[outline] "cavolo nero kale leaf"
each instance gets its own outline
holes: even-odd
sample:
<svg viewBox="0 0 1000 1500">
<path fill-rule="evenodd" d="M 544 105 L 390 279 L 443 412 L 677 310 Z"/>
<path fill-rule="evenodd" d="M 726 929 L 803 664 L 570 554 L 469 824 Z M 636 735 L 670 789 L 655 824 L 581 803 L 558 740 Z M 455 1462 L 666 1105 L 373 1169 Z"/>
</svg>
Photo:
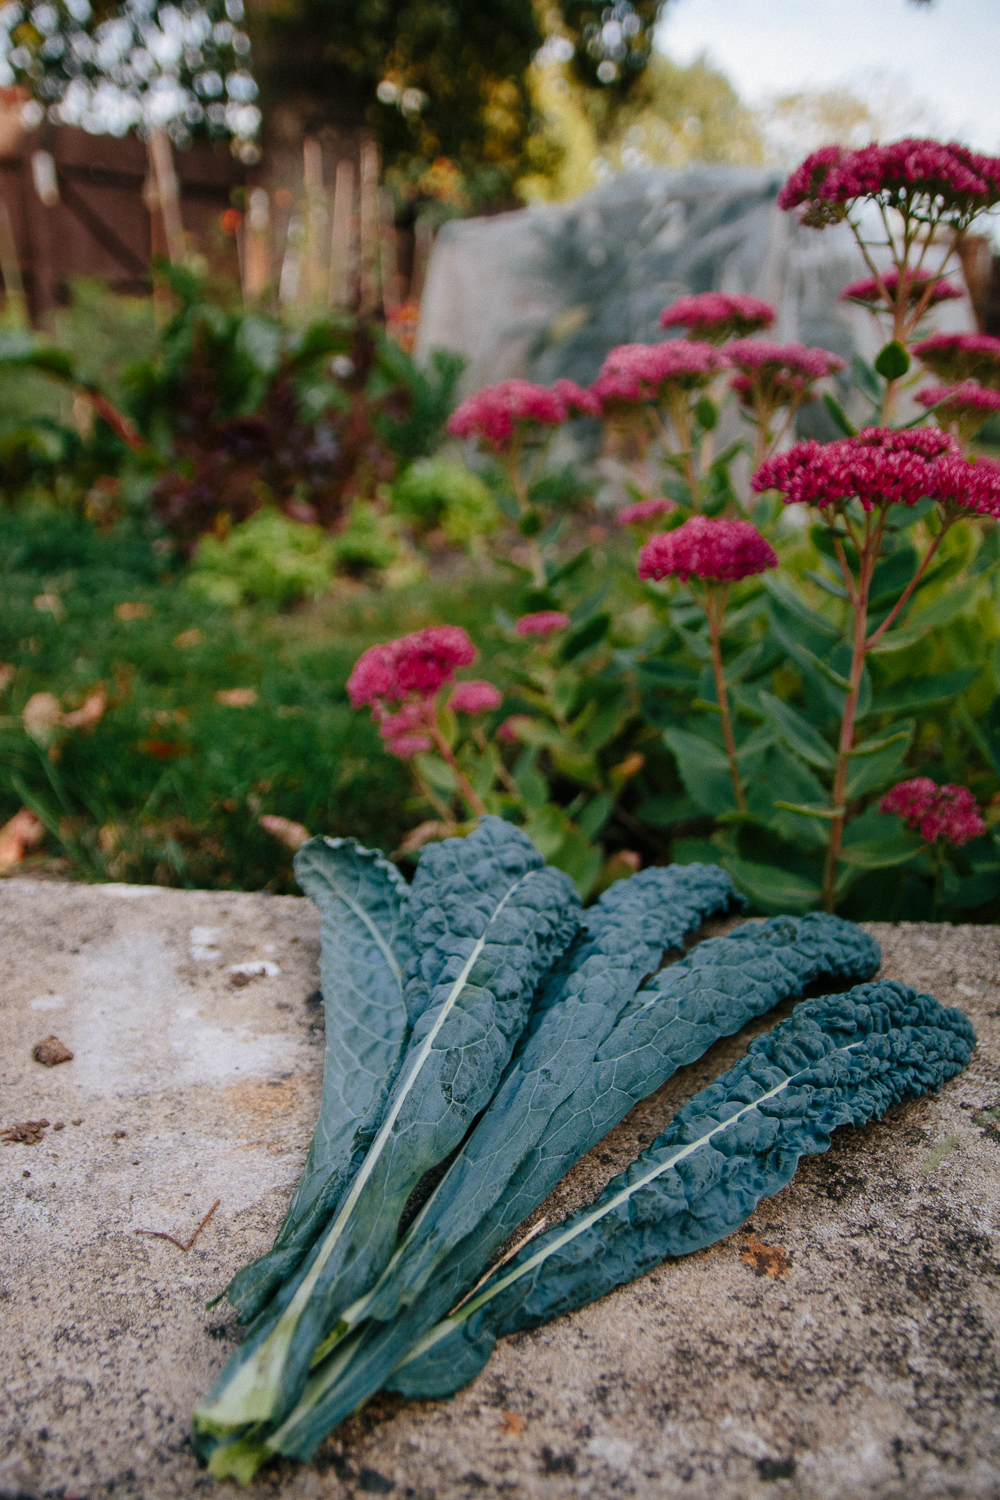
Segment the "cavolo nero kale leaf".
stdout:
<svg viewBox="0 0 1000 1500">
<path fill-rule="evenodd" d="M 563 975 L 564 997 L 552 1004 L 493 1102 L 417 1220 L 373 1293 L 350 1310 L 340 1334 L 358 1330 L 314 1375 L 305 1398 L 269 1442 L 269 1449 L 303 1458 L 338 1421 L 381 1386 L 409 1349 L 473 1287 L 489 1260 L 574 1163 L 640 1100 L 666 1080 L 678 1067 L 697 1059 L 713 1043 L 817 980 L 858 980 L 875 974 L 881 960 L 877 944 L 852 923 L 822 914 L 749 923 L 726 937 L 706 941 L 635 991 L 636 977 L 617 992 L 602 1025 L 592 1025 L 588 1062 L 560 1055 L 560 1041 L 573 1037 L 591 991 L 608 1002 L 608 972 L 585 955 L 577 972 Z M 636 929 L 634 910 L 626 926 Z"/>
<path fill-rule="evenodd" d="M 535 1327 L 591 1302 L 650 1270 L 667 1256 L 677 1257 L 708 1246 L 740 1227 L 763 1197 L 776 1193 L 792 1179 L 802 1156 L 827 1150 L 833 1129 L 879 1119 L 893 1104 L 935 1090 L 967 1066 L 977 1039 L 966 1015 L 896 982 L 861 985 L 847 994 L 800 1004 L 791 1018 L 752 1042 L 744 1059 L 682 1108 L 663 1134 L 587 1208 L 577 1212 L 526 1247 L 464 1305 L 427 1335 L 388 1381 L 389 1387 L 414 1396 L 448 1395 L 476 1376 L 501 1335 Z"/>
<path fill-rule="evenodd" d="M 580 902 L 568 877 L 548 866 L 523 832 L 495 817 L 486 817 L 467 838 L 448 840 L 423 851 L 409 896 L 410 948 L 402 993 L 412 1031 L 377 1131 L 336 1209 L 299 1270 L 282 1286 L 224 1369 L 210 1395 L 195 1415 L 195 1445 L 206 1455 L 252 1428 L 278 1420 L 297 1400 L 317 1346 L 342 1306 L 368 1289 L 391 1257 L 405 1200 L 421 1177 L 449 1154 L 488 1103 L 527 1020 L 532 997 L 541 978 L 575 936 L 580 922 Z M 212 1472 L 226 1472 L 222 1456 Z"/>
<path fill-rule="evenodd" d="M 399 1068 L 409 1027 L 403 996 L 404 970 L 410 959 L 409 887 L 394 865 L 377 852 L 362 848 L 354 839 L 313 838 L 301 847 L 295 859 L 296 878 L 321 911 L 320 979 L 327 1024 L 323 1090 L 317 1125 L 304 1170 L 272 1249 L 239 1272 L 224 1293 L 245 1322 L 255 1317 L 313 1244 L 353 1176 L 381 1118 L 389 1090 Z"/>
</svg>

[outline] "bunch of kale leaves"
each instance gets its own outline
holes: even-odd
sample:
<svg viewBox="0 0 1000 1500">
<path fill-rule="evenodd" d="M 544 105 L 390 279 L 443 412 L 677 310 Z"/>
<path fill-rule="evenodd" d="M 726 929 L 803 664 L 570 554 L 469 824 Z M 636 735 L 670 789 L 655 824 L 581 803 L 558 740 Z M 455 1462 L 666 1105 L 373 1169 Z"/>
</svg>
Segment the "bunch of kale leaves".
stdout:
<svg viewBox="0 0 1000 1500">
<path fill-rule="evenodd" d="M 710 865 L 655 867 L 614 885 L 585 913 L 567 876 L 547 866 L 526 835 L 498 818 L 484 818 L 473 834 L 426 848 L 411 886 L 381 856 L 347 840 L 312 839 L 298 854 L 296 875 L 322 911 L 321 979 L 327 1019 L 327 1056 L 319 1120 L 304 1173 L 272 1250 L 237 1274 L 226 1293 L 249 1331 L 195 1415 L 194 1446 L 214 1474 L 246 1480 L 274 1453 L 309 1459 L 325 1434 L 383 1385 L 414 1394 L 441 1395 L 471 1380 L 502 1333 L 536 1325 L 641 1274 L 662 1257 L 705 1245 L 740 1226 L 760 1198 L 788 1182 L 802 1154 L 826 1149 L 834 1126 L 879 1116 L 894 1100 L 934 1088 L 965 1065 L 975 1041 L 966 1018 L 896 984 L 868 984 L 825 1001 L 808 1002 L 750 1049 L 749 1057 L 686 1105 L 664 1135 L 596 1201 L 494 1267 L 503 1245 L 571 1167 L 643 1098 L 719 1039 L 822 980 L 839 987 L 873 978 L 881 962 L 877 944 L 852 923 L 820 914 L 769 919 L 701 943 L 667 968 L 663 958 L 709 917 L 740 906 L 726 872 Z M 411 1195 L 430 1172 L 440 1179 L 411 1222 L 403 1214 Z"/>
</svg>

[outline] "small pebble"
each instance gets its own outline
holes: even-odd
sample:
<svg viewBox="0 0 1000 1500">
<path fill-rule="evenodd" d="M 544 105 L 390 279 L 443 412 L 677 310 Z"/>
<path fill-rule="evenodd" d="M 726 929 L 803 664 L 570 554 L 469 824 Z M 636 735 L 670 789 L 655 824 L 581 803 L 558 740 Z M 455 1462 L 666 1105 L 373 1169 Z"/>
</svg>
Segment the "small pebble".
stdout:
<svg viewBox="0 0 1000 1500">
<path fill-rule="evenodd" d="M 29 1170 L 25 1170 L 21 1173 L 23 1178 L 30 1178 L 31 1174 Z"/>
<path fill-rule="evenodd" d="M 83 1122 L 82 1118 L 81 1118 L 70 1121 L 73 1126 L 80 1126 Z"/>
<path fill-rule="evenodd" d="M 55 1123 L 52 1127 L 54 1131 L 62 1131 L 65 1127 L 65 1122 L 60 1121 Z"/>
</svg>

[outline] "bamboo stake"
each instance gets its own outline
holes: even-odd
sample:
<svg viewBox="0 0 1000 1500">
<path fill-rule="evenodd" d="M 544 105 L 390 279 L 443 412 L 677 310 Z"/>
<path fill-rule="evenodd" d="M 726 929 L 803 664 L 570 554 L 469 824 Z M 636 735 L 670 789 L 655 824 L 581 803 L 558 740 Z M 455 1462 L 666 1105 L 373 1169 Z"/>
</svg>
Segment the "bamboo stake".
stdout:
<svg viewBox="0 0 1000 1500">
<path fill-rule="evenodd" d="M 323 177 L 322 149 L 318 140 L 307 136 L 303 143 L 304 185 L 307 198 L 307 235 L 304 256 L 303 274 L 300 280 L 300 297 L 307 307 L 312 307 L 324 301 L 323 293 L 327 278 L 324 267 L 324 256 L 327 243 L 329 216 Z"/>
<path fill-rule="evenodd" d="M 251 191 L 249 202 L 249 208 L 246 220 L 244 298 L 249 303 L 263 298 L 270 282 L 271 262 L 270 206 L 267 190 L 259 186 Z"/>
<path fill-rule="evenodd" d="M 5 302 L 5 312 L 9 323 L 19 327 L 28 327 L 30 323 L 17 250 L 9 213 L 6 203 L 0 198 L 0 274 L 3 280 L 6 297 Z"/>
<path fill-rule="evenodd" d="M 148 149 L 153 170 L 157 198 L 166 237 L 168 257 L 172 265 L 182 265 L 186 257 L 184 234 L 180 203 L 180 192 L 173 159 L 172 145 L 166 133 L 160 129 L 153 129 L 150 134 Z"/>
<path fill-rule="evenodd" d="M 377 146 L 369 139 L 362 141 L 360 149 L 360 279 L 359 317 L 371 317 L 379 302 L 379 234 L 378 189 L 379 164 Z"/>
<path fill-rule="evenodd" d="M 398 272 L 397 244 L 392 195 L 387 189 L 381 189 L 378 194 L 380 260 L 383 312 L 388 323 L 401 304 L 400 280 Z"/>
<path fill-rule="evenodd" d="M 354 199 L 354 167 L 351 159 L 343 158 L 337 164 L 334 187 L 328 294 L 329 305 L 339 310 L 349 310 L 354 300 L 354 287 L 356 271 L 355 234 L 357 228 Z"/>
</svg>

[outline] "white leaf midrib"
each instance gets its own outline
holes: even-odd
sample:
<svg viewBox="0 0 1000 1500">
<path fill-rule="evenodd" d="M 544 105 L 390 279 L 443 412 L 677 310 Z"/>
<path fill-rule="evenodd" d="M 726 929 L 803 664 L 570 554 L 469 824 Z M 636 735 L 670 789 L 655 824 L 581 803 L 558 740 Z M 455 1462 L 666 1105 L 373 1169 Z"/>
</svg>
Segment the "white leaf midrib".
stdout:
<svg viewBox="0 0 1000 1500">
<path fill-rule="evenodd" d="M 715 1126 L 703 1136 L 676 1151 L 666 1160 L 652 1167 L 640 1178 L 624 1187 L 607 1202 L 582 1219 L 470 1302 L 451 1318 L 445 1319 L 420 1340 L 402 1364 L 408 1364 L 424 1353 L 501 1292 L 513 1284 L 631 1198 L 633 1194 L 657 1179 L 766 1101 L 785 1091 L 799 1078 L 817 1065 L 817 1060 L 793 1074 L 746 1106 Z M 863 1045 L 863 1040 L 834 1050 L 828 1057 L 852 1051 Z"/>
<path fill-rule="evenodd" d="M 228 1387 L 211 1406 L 200 1410 L 211 1422 L 244 1425 L 250 1421 L 266 1420 L 270 1416 L 280 1383 L 279 1379 L 301 1315 L 327 1262 L 341 1240 L 364 1189 L 374 1171 L 405 1102 L 415 1084 L 444 1023 L 456 1005 L 471 972 L 486 943 L 492 925 L 518 889 L 539 872 L 533 869 L 517 879 L 498 902 L 463 966 L 426 1037 L 421 1044 L 405 1082 L 370 1147 L 337 1216 L 320 1245 L 316 1258 L 273 1330 L 247 1362 L 238 1369 Z"/>
</svg>

